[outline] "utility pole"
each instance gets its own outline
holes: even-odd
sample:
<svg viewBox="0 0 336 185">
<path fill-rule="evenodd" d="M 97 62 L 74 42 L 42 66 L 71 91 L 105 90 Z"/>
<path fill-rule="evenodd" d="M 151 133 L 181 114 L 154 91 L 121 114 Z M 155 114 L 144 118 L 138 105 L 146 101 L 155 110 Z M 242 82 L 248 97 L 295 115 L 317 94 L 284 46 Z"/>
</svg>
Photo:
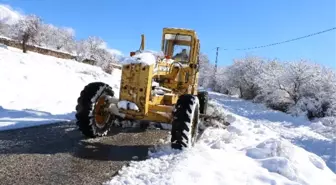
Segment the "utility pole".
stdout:
<svg viewBox="0 0 336 185">
<path fill-rule="evenodd" d="M 215 67 L 215 74 L 217 71 L 217 67 L 218 57 L 218 53 L 219 47 L 216 47 L 216 54 Z"/>
<path fill-rule="evenodd" d="M 215 88 L 217 84 L 216 79 L 217 68 L 218 58 L 218 53 L 219 47 L 216 47 L 216 55 L 215 66 L 213 78 L 214 82 L 213 80 L 214 85 L 213 88 Z"/>
</svg>

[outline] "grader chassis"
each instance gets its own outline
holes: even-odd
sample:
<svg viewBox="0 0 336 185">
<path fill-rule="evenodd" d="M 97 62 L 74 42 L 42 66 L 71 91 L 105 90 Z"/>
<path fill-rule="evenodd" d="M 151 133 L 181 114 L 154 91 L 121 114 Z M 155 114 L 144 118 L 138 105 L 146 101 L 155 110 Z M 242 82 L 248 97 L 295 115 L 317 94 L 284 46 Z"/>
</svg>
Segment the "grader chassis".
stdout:
<svg viewBox="0 0 336 185">
<path fill-rule="evenodd" d="M 85 86 L 80 95 L 76 109 L 76 122 L 79 128 L 84 135 L 90 137 L 100 137 L 106 135 L 115 122 L 122 120 L 133 120 L 154 122 L 171 124 L 171 146 L 175 149 L 180 149 L 193 146 L 197 136 L 200 117 L 206 113 L 207 107 L 208 96 L 206 91 L 198 92 L 199 59 L 200 49 L 200 43 L 195 31 L 187 29 L 173 28 L 163 28 L 161 52 L 165 55 L 156 57 L 151 53 L 144 51 L 144 35 L 142 35 L 141 46 L 139 50 L 130 54 L 129 62 L 123 65 L 121 78 L 119 98 L 116 98 L 113 90 L 109 85 L 102 82 L 94 82 Z M 178 58 L 173 58 L 179 47 L 188 47 L 188 59 Z M 148 60 L 154 58 L 155 62 L 151 64 Z"/>
</svg>

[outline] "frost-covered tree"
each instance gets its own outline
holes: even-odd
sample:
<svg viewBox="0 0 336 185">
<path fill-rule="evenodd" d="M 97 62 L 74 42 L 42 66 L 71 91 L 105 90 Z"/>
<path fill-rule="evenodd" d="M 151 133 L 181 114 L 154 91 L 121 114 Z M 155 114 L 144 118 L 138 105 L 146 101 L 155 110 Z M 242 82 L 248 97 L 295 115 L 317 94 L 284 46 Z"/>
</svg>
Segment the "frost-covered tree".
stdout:
<svg viewBox="0 0 336 185">
<path fill-rule="evenodd" d="M 8 37 L 9 29 L 9 25 L 5 24 L 5 23 L 0 21 L 0 36 L 4 36 Z"/>
<path fill-rule="evenodd" d="M 308 116 L 309 118 L 336 115 L 336 108 L 335 104 L 336 94 L 336 83 L 335 72 L 316 64 L 313 64 L 303 60 L 298 61 L 281 63 L 275 60 L 273 60 L 265 64 L 258 83 L 260 87 L 260 94 L 255 99 L 254 101 L 263 102 L 268 106 L 274 109 L 291 113 L 295 115 L 304 114 Z"/>
<path fill-rule="evenodd" d="M 280 78 L 279 80 L 281 84 L 279 87 L 280 90 L 282 90 L 287 93 L 295 105 L 303 96 L 312 96 L 317 89 L 319 88 L 318 85 L 320 80 L 322 79 L 318 77 L 321 75 L 321 71 L 318 65 L 314 65 L 310 64 L 305 61 L 302 60 L 298 62 L 294 62 L 286 63 L 285 65 L 285 69 L 283 74 Z"/>
<path fill-rule="evenodd" d="M 38 32 L 36 37 L 32 40 L 32 44 L 44 47 L 51 49 L 63 51 L 72 52 L 72 51 L 74 47 L 74 33 L 71 29 L 59 28 L 54 26 L 50 24 L 42 24 Z"/>
<path fill-rule="evenodd" d="M 76 52 L 80 59 L 88 59 L 96 61 L 99 61 L 105 53 L 105 52 L 102 51 L 105 43 L 104 42 L 103 40 L 98 37 L 90 36 L 88 39 L 79 41 L 77 44 Z"/>
<path fill-rule="evenodd" d="M 213 88 L 214 82 L 214 67 L 210 62 L 208 56 L 202 53 L 201 53 L 199 57 L 200 70 L 199 75 L 199 86 L 207 88 Z"/>
<path fill-rule="evenodd" d="M 72 47 L 73 49 L 74 39 L 74 31 L 72 29 L 64 28 L 58 28 L 55 35 L 57 36 L 57 42 L 55 42 L 55 46 L 57 50 L 63 49 L 63 50 L 71 52 Z"/>
<path fill-rule="evenodd" d="M 247 99 L 251 99 L 256 102 L 263 103 L 273 109 L 278 110 L 296 115 L 304 114 L 309 118 L 336 116 L 336 74 L 335 70 L 331 70 L 320 65 L 314 64 L 304 60 L 286 62 L 282 62 L 275 59 L 267 61 L 261 58 L 253 56 L 248 56 L 244 58 L 234 60 L 233 64 L 227 67 L 218 67 L 215 78 L 213 67 L 206 59 L 200 70 L 200 85 L 206 87 L 210 87 L 215 91 L 227 94 L 239 94 L 241 98 Z"/>
<path fill-rule="evenodd" d="M 86 58 L 87 52 L 88 48 L 87 50 L 85 43 L 85 40 L 79 40 L 75 42 L 74 51 L 75 51 L 76 59 L 77 61 L 81 62 Z"/>
<path fill-rule="evenodd" d="M 292 106 L 292 101 L 288 94 L 284 91 L 282 90 L 283 86 L 283 81 L 282 81 L 284 74 L 286 70 L 284 65 L 278 61 L 276 60 L 268 60 L 270 61 L 264 63 L 262 68 L 261 69 L 259 77 L 258 76 L 257 81 L 259 88 L 259 93 L 254 99 L 255 102 L 262 102 L 264 103 L 271 108 L 282 111 L 286 112 L 291 104 Z"/>
<path fill-rule="evenodd" d="M 216 82 L 213 89 L 218 92 L 225 94 L 227 94 L 234 93 L 234 89 L 230 88 L 229 83 L 230 79 L 228 77 L 228 69 L 225 67 L 218 67 L 216 74 L 214 79 Z"/>
<path fill-rule="evenodd" d="M 22 20 L 21 18 L 17 23 L 12 26 L 12 30 L 14 34 L 14 38 L 22 42 L 22 49 L 25 54 L 27 50 L 27 48 L 26 47 L 28 42 L 36 37 L 37 34 L 41 25 L 41 19 L 38 17 L 34 15 L 27 15 L 29 16 L 25 16 Z"/>
<path fill-rule="evenodd" d="M 104 52 L 102 51 L 106 44 L 105 43 L 101 38 L 93 36 L 90 36 L 85 42 L 86 47 L 88 50 L 88 57 L 96 61 L 98 61 L 101 57 L 102 59 L 102 55 L 104 55 Z"/>
<path fill-rule="evenodd" d="M 89 38 L 85 40 L 81 40 L 76 43 L 76 47 L 75 49 L 76 53 L 77 61 L 82 61 L 86 59 L 87 59 L 91 60 L 96 62 L 93 64 L 99 66 L 103 69 L 108 72 L 112 71 L 111 70 L 111 63 L 118 63 L 117 59 L 115 55 L 108 51 L 106 44 L 103 40 L 97 37 L 89 37 Z"/>
<path fill-rule="evenodd" d="M 234 60 L 233 64 L 227 68 L 227 74 L 226 72 L 228 82 L 227 83 L 228 87 L 238 89 L 240 97 L 246 99 L 252 99 L 257 96 L 258 92 L 260 89 L 258 82 L 262 70 L 263 64 L 263 60 L 257 57 L 251 56 L 247 56 L 246 58 Z"/>
<path fill-rule="evenodd" d="M 297 99 L 294 106 L 291 108 L 290 112 L 294 114 L 306 114 L 309 118 L 331 116 L 336 116 L 336 76 L 334 71 L 325 68 L 321 66 L 307 63 L 300 62 L 295 65 L 299 65 L 305 71 L 300 75 L 295 75 L 297 76 L 294 81 L 297 93 L 295 92 Z M 293 70 L 298 69 L 297 67 Z"/>
<path fill-rule="evenodd" d="M 93 55 L 95 62 L 96 60 L 96 65 L 102 67 L 103 69 L 108 68 L 110 63 L 116 63 L 116 59 L 115 56 L 110 53 L 110 52 L 103 48 L 98 48 Z"/>
<path fill-rule="evenodd" d="M 0 36 L 10 37 L 9 38 L 12 36 L 11 33 L 11 24 L 8 23 L 10 19 L 10 17 L 5 17 L 1 19 L 0 20 Z"/>
</svg>

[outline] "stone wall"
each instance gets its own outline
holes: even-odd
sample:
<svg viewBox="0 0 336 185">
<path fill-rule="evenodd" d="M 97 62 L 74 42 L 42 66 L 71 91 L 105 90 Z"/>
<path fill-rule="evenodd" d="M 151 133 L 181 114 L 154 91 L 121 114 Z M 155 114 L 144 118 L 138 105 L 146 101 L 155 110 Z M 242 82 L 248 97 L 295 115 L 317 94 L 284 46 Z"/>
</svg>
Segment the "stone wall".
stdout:
<svg viewBox="0 0 336 185">
<path fill-rule="evenodd" d="M 43 48 L 37 47 L 38 46 L 27 45 L 27 50 L 30 51 L 38 53 L 45 55 L 48 55 L 53 56 L 58 58 L 67 59 L 75 59 L 76 57 L 70 54 L 56 51 L 51 50 Z M 22 49 L 22 45 L 21 42 L 13 40 L 12 40 L 5 38 L 1 38 L 0 36 L 0 43 L 8 46 L 13 47 L 20 49 Z"/>
</svg>

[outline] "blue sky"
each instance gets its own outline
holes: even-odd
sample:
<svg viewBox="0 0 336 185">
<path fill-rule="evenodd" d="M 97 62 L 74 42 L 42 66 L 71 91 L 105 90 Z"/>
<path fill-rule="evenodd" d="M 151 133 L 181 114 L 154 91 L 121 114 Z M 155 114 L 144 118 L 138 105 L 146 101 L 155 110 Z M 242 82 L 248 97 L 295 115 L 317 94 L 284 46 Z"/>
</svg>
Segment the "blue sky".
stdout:
<svg viewBox="0 0 336 185">
<path fill-rule="evenodd" d="M 335 27 L 335 0 L 274 0 L 270 1 L 262 0 L 249 1 L 237 0 L 190 0 L 186 1 L 178 0 L 160 1 L 152 0 L 51 0 L 0 0 L 0 3 L 9 5 L 13 8 L 27 14 L 33 13 L 41 17 L 44 22 L 59 26 L 72 27 L 75 31 L 78 39 L 90 36 L 98 36 L 104 39 L 111 48 L 117 49 L 126 54 L 133 50 L 138 49 L 140 42 L 140 36 L 143 32 L 146 36 L 146 48 L 154 50 L 160 50 L 162 27 L 179 27 L 195 29 L 201 41 L 201 51 L 207 54 L 213 63 L 215 58 L 215 47 L 230 48 L 243 48 L 267 44 L 302 36 L 329 28 Z M 219 65 L 228 65 L 232 63 L 232 59 L 241 57 L 250 54 L 283 60 L 309 59 L 316 62 L 336 69 L 336 44 L 335 30 L 327 33 L 301 40 L 272 47 L 247 51 L 229 51 L 219 50 Z"/>
</svg>

